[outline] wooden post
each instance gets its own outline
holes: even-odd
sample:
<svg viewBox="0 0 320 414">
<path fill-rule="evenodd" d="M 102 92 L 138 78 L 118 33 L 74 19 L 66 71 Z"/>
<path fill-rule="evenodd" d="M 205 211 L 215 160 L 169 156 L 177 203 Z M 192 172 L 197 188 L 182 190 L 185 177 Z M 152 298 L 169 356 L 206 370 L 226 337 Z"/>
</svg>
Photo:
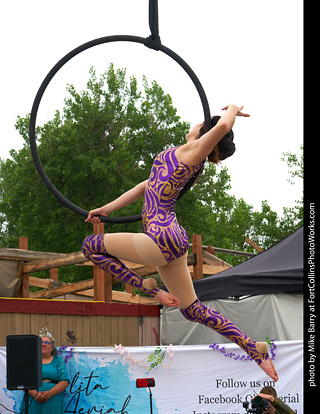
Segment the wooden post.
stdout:
<svg viewBox="0 0 320 414">
<path fill-rule="evenodd" d="M 50 269 L 50 279 L 54 281 L 58 281 L 58 268 L 54 268 Z"/>
<path fill-rule="evenodd" d="M 22 275 L 21 273 L 21 283 L 19 292 L 19 296 L 23 298 L 29 298 L 29 274 L 27 274 L 23 273 Z M 26 237 L 20 237 L 19 240 L 19 249 L 28 250 L 28 238 Z"/>
<path fill-rule="evenodd" d="M 125 288 L 126 286 L 126 293 L 133 294 L 133 286 L 132 286 L 128 284 L 126 284 Z"/>
<path fill-rule="evenodd" d="M 112 276 L 110 273 L 106 272 L 98 266 L 94 265 L 93 273 L 94 285 L 94 300 L 97 301 L 112 302 Z M 98 224 L 94 224 L 94 234 L 100 234 L 104 233 L 104 223 L 100 223 Z"/>
<path fill-rule="evenodd" d="M 196 263 L 193 266 L 193 280 L 203 279 L 203 274 L 202 253 L 202 236 L 200 235 L 192 235 L 192 248 Z"/>
<path fill-rule="evenodd" d="M 94 290 L 94 300 L 97 301 L 105 301 L 105 291 L 104 274 L 104 270 L 99 267 L 95 265 L 94 266 L 93 270 Z M 104 233 L 104 226 L 103 222 L 98 224 L 94 224 L 94 234 L 99 234 Z"/>
<path fill-rule="evenodd" d="M 250 239 L 251 238 L 246 237 L 245 242 L 246 242 L 252 247 L 260 253 L 263 252 L 263 249 L 260 247 Z"/>
</svg>

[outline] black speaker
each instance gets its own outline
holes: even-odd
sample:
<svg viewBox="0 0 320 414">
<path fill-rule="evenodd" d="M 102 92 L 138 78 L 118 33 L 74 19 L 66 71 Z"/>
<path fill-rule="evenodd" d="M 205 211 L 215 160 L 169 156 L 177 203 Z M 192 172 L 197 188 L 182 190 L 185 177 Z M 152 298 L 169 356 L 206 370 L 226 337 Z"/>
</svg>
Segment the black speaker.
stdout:
<svg viewBox="0 0 320 414">
<path fill-rule="evenodd" d="M 42 384 L 42 342 L 41 338 L 35 335 L 10 335 L 6 337 L 6 352 L 7 374 L 7 390 L 19 390 L 38 389 Z"/>
</svg>

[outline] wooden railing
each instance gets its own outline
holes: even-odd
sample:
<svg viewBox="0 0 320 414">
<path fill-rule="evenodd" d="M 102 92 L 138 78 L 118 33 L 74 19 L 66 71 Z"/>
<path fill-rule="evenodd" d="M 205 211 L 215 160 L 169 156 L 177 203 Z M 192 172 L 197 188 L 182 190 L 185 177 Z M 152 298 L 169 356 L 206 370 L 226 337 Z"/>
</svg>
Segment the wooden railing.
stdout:
<svg viewBox="0 0 320 414">
<path fill-rule="evenodd" d="M 18 271 L 18 276 L 21 280 L 20 288 L 18 297 L 27 298 L 49 299 L 70 294 L 83 294 L 91 297 L 96 301 L 110 302 L 115 301 L 133 303 L 156 304 L 157 300 L 134 295 L 132 287 L 126 284 L 126 292 L 120 292 L 112 290 L 112 284 L 119 282 L 112 275 L 87 260 L 81 251 L 66 254 L 56 253 L 37 252 L 28 250 L 28 238 L 22 236 L 19 240 L 19 249 L 0 249 L 0 260 L 15 260 L 19 262 Z M 192 235 L 192 244 L 190 244 L 193 253 L 188 256 L 188 263 L 193 280 L 202 279 L 204 274 L 213 274 L 218 273 L 231 267 L 230 265 L 214 255 L 215 251 L 224 252 L 231 254 L 241 254 L 249 256 L 255 255 L 252 253 L 240 252 L 223 249 L 214 248 L 210 246 L 202 246 L 202 235 Z M 67 284 L 58 281 L 58 268 L 70 265 L 86 265 L 93 266 L 93 278 L 88 280 Z M 157 273 L 156 267 L 150 266 L 145 266 L 123 261 L 138 274 L 143 277 L 152 275 Z M 29 275 L 40 271 L 50 269 L 50 279 L 39 278 Z M 94 225 L 94 234 L 104 233 L 104 224 Z M 31 293 L 29 291 L 31 285 L 42 289 L 40 291 Z"/>
</svg>

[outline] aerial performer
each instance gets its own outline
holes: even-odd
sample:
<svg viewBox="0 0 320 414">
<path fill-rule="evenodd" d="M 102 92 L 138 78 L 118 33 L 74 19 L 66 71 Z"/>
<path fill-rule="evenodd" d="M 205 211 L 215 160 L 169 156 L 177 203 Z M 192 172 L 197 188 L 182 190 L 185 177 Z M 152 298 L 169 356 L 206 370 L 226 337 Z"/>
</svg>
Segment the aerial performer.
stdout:
<svg viewBox="0 0 320 414">
<path fill-rule="evenodd" d="M 212 118 L 210 128 L 203 123 L 195 125 L 186 136 L 186 143 L 160 152 L 154 160 L 149 179 L 142 182 L 113 201 L 104 206 L 90 211 L 85 221 L 95 224 L 100 222 L 99 216 L 106 216 L 144 197 L 142 215 L 143 233 L 120 233 L 91 235 L 85 238 L 82 245 L 84 255 L 96 265 L 127 283 L 156 299 L 163 305 L 177 307 L 187 320 L 205 325 L 240 346 L 274 381 L 278 381 L 278 375 L 268 353 L 267 343 L 255 342 L 219 312 L 201 303 L 196 295 L 187 263 L 188 245 L 188 237 L 183 227 L 179 225 L 175 212 L 175 204 L 181 191 L 193 175 L 202 170 L 206 160 L 217 164 L 233 154 L 235 150 L 232 128 L 237 116 L 247 117 L 251 116 L 243 111 L 243 107 L 231 104 L 223 108 L 224 112 L 221 117 L 216 116 Z M 124 264 L 121 259 L 140 264 L 155 266 L 168 291 L 160 290 L 154 278 L 143 279 Z"/>
</svg>

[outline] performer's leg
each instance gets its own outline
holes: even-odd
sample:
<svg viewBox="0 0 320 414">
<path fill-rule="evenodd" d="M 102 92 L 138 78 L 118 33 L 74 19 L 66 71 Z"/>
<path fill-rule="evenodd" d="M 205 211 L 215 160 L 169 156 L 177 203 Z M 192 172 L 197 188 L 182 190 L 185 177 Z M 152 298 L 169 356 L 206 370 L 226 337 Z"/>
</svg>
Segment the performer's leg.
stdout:
<svg viewBox="0 0 320 414">
<path fill-rule="evenodd" d="M 145 265 L 156 266 L 166 264 L 166 261 L 160 249 L 154 241 L 150 237 L 143 233 L 112 233 L 108 234 L 104 234 L 104 245 L 109 254 L 110 255 L 128 261 Z"/>
<path fill-rule="evenodd" d="M 163 304 L 167 306 L 177 306 L 177 301 L 168 293 L 158 289 L 155 279 L 151 278 L 143 280 L 140 276 L 127 267 L 124 263 L 115 256 L 116 255 L 125 260 L 148 265 L 155 265 L 167 263 L 157 245 L 149 237 L 144 234 L 122 233 L 115 233 L 113 234 L 101 234 L 89 236 L 83 241 L 83 252 L 86 257 L 98 266 L 102 268 L 118 278 L 122 281 L 135 287 L 152 297 L 156 297 Z"/>
<path fill-rule="evenodd" d="M 179 310 L 183 309 L 187 307 L 197 299 L 192 280 L 187 264 L 187 254 L 175 260 L 162 266 L 157 266 L 158 271 L 162 280 L 166 286 L 170 293 L 179 299 Z"/>
<path fill-rule="evenodd" d="M 239 346 L 270 376 L 277 382 L 278 376 L 268 354 L 267 344 L 254 341 L 246 335 L 222 314 L 215 310 L 208 307 L 199 301 L 195 293 L 190 273 L 187 266 L 186 255 L 164 266 L 158 267 L 158 270 L 163 281 L 170 292 L 180 300 L 179 308 L 184 317 L 189 320 L 200 323 L 207 326 L 235 343 Z"/>
</svg>

